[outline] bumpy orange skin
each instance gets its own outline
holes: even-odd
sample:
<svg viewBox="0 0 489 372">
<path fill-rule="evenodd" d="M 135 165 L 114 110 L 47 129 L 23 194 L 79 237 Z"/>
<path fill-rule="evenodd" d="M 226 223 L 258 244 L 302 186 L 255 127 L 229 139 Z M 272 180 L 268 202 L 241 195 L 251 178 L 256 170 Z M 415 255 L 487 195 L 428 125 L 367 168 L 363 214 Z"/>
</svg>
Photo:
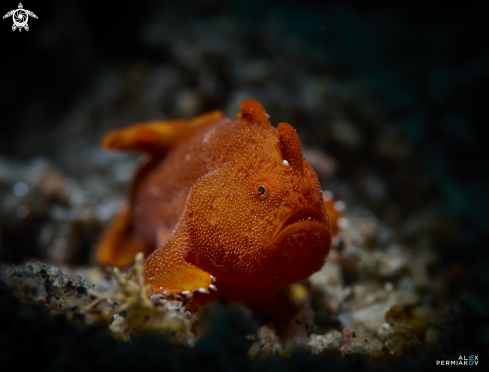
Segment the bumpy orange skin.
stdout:
<svg viewBox="0 0 489 372">
<path fill-rule="evenodd" d="M 152 293 L 173 293 L 190 292 L 211 287 L 211 275 L 216 278 L 217 292 L 199 297 L 201 302 L 217 297 L 223 297 L 231 301 L 258 302 L 268 297 L 281 287 L 306 278 L 321 268 L 327 256 L 331 242 L 330 225 L 317 176 L 311 167 L 303 158 L 298 137 L 290 124 L 280 123 L 277 129 L 273 128 L 263 107 L 257 101 L 245 100 L 241 105 L 241 113 L 236 121 L 229 120 L 216 113 L 209 120 L 201 122 L 197 129 L 162 147 L 161 156 L 150 144 L 152 158 L 137 176 L 131 192 L 130 219 L 124 231 L 114 232 L 117 226 L 110 228 L 100 244 L 97 255 L 102 264 L 115 264 L 128 261 L 123 251 L 142 251 L 149 255 L 145 263 L 146 279 L 152 286 Z M 130 148 L 131 139 L 124 146 L 110 145 L 117 142 L 117 133 L 110 133 L 111 139 L 104 142 L 106 148 Z M 121 248 L 124 243 L 115 239 L 115 235 L 124 236 L 130 248 Z M 169 152 L 165 157 L 163 147 Z"/>
</svg>

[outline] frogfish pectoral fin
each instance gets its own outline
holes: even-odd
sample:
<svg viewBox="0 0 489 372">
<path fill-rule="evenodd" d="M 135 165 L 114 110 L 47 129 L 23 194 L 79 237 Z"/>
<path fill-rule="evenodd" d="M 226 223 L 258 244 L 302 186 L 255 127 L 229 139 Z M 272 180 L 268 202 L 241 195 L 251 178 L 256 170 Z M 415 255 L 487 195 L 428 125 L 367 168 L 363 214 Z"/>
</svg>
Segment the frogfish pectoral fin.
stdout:
<svg viewBox="0 0 489 372">
<path fill-rule="evenodd" d="M 146 247 L 134 238 L 132 220 L 130 210 L 126 205 L 121 210 L 115 217 L 103 235 L 97 246 L 95 255 L 97 262 L 101 265 L 108 265 L 115 266 L 122 268 L 128 267 L 134 263 L 135 255 L 140 252 L 148 254 L 152 247 Z"/>
<path fill-rule="evenodd" d="M 190 133 L 197 128 L 207 123 L 216 121 L 224 118 L 223 112 L 216 110 L 202 115 L 190 120 L 182 120 L 180 119 L 168 121 L 152 121 L 141 123 L 136 123 L 125 128 L 113 130 L 104 136 L 101 142 L 102 148 L 106 150 L 128 150 L 151 153 L 159 153 L 164 152 L 180 139 Z"/>
<path fill-rule="evenodd" d="M 156 250 L 149 256 L 145 262 L 145 281 L 152 286 L 152 294 L 160 293 L 164 295 L 169 295 L 182 294 L 190 298 L 195 293 L 209 293 L 209 289 L 216 290 L 216 287 L 212 284 L 215 279 L 207 272 L 185 261 L 182 254 L 172 247 L 172 240 L 170 239 L 165 246 L 163 246 Z"/>
<path fill-rule="evenodd" d="M 332 193 L 328 191 L 323 191 L 323 199 L 327 213 L 329 218 L 332 236 L 334 237 L 338 235 L 340 230 L 339 222 L 342 217 L 342 214 L 344 206 L 343 202 L 337 202 L 334 198 Z"/>
</svg>

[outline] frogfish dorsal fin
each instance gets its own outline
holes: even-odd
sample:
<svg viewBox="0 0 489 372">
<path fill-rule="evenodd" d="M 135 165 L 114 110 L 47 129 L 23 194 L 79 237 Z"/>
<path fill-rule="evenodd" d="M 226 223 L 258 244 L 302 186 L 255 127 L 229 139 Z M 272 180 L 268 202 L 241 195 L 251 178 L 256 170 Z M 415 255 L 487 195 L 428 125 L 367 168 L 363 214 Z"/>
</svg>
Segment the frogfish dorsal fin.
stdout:
<svg viewBox="0 0 489 372">
<path fill-rule="evenodd" d="M 270 126 L 269 116 L 262 105 L 258 101 L 251 99 L 247 99 L 242 101 L 240 105 L 241 114 L 238 114 L 238 117 L 245 120 L 250 123 L 254 125 L 265 126 Z"/>
<path fill-rule="evenodd" d="M 287 161 L 290 165 L 292 169 L 296 172 L 302 177 L 304 177 L 303 158 L 300 142 L 297 134 L 294 129 L 290 124 L 286 123 L 280 123 L 277 128 L 277 134 L 280 141 L 280 146 L 282 153 L 283 159 Z"/>
<path fill-rule="evenodd" d="M 122 129 L 115 129 L 104 136 L 101 143 L 102 148 L 106 150 L 129 150 L 161 155 L 165 153 L 177 142 L 201 126 L 224 119 L 224 115 L 220 110 L 215 110 L 204 114 L 189 120 L 179 119 L 168 121 L 161 121 L 159 120 L 134 124 Z"/>
</svg>

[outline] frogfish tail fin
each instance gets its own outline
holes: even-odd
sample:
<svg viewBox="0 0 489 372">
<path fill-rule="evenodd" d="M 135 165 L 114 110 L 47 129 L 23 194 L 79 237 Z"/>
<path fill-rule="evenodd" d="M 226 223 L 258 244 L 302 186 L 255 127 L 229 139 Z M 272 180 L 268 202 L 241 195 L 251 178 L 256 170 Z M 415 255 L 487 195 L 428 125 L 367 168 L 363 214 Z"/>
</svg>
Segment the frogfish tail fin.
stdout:
<svg viewBox="0 0 489 372">
<path fill-rule="evenodd" d="M 129 207 L 125 205 L 118 214 L 114 218 L 97 245 L 95 253 L 95 258 L 98 264 L 103 265 L 117 266 L 121 269 L 132 265 L 136 254 L 142 251 L 146 256 L 152 248 L 146 246 L 138 241 L 134 236 L 132 219 Z"/>
</svg>

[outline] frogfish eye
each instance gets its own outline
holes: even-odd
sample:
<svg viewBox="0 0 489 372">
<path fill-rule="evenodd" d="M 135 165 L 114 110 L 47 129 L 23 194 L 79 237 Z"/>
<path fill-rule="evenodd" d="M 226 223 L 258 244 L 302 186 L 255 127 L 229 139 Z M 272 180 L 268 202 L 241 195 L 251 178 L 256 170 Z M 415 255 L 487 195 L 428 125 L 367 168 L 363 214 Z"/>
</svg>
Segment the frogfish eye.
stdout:
<svg viewBox="0 0 489 372">
<path fill-rule="evenodd" d="M 265 190 L 266 191 L 264 187 L 263 186 L 259 186 L 258 189 L 258 193 L 261 195 L 265 194 Z"/>
</svg>

